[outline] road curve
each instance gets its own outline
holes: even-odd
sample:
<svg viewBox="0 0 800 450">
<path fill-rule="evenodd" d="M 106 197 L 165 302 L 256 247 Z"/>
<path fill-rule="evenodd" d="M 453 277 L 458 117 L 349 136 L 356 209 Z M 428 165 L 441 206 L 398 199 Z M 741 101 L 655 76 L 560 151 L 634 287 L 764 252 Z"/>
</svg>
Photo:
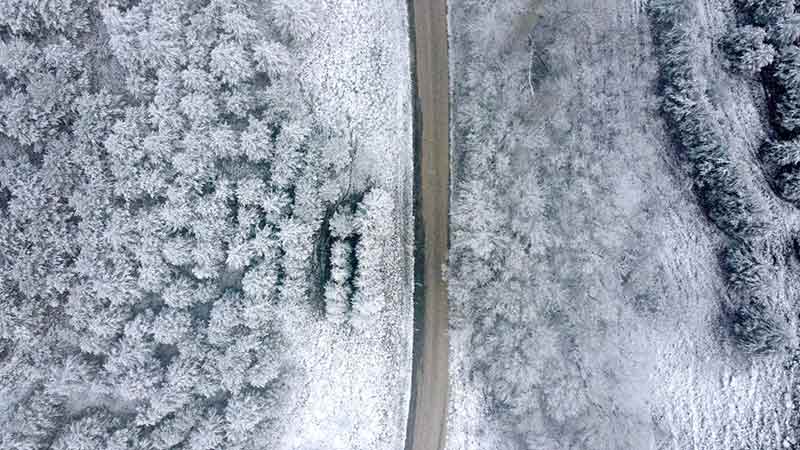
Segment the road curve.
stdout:
<svg viewBox="0 0 800 450">
<path fill-rule="evenodd" d="M 414 93 L 415 199 L 415 237 L 417 253 L 415 264 L 415 323 L 412 384 L 405 450 L 445 450 L 448 398 L 448 308 L 447 285 L 442 272 L 447 263 L 449 243 L 449 97 L 447 7 L 446 0 L 408 0 Z"/>
</svg>

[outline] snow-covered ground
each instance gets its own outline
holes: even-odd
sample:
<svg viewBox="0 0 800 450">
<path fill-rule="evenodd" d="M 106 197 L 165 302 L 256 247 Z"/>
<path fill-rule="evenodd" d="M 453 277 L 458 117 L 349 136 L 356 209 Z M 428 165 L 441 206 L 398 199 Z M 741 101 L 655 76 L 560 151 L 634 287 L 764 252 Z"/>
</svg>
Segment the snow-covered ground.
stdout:
<svg viewBox="0 0 800 450">
<path fill-rule="evenodd" d="M 357 145 L 357 177 L 361 183 L 370 180 L 382 186 L 410 195 L 413 180 L 412 123 L 407 6 L 405 0 L 323 0 L 318 2 L 318 13 L 322 18 L 302 56 L 301 70 L 305 89 L 309 91 L 319 117 L 329 122 L 333 128 L 350 131 L 348 138 Z"/>
<path fill-rule="evenodd" d="M 284 311 L 290 317 L 286 331 L 299 374 L 292 383 L 292 394 L 281 450 L 317 449 L 401 449 L 404 443 L 410 388 L 413 323 L 412 291 L 413 279 L 413 232 L 412 203 L 413 161 L 407 8 L 404 0 L 326 0 L 313 3 L 318 22 L 300 57 L 303 88 L 312 100 L 316 115 L 335 129 L 344 130 L 346 143 L 355 147 L 354 189 L 359 189 L 369 183 L 393 193 L 396 218 L 392 238 L 386 244 L 386 306 L 366 330 L 357 330 L 303 317 L 302 312 Z"/>
</svg>

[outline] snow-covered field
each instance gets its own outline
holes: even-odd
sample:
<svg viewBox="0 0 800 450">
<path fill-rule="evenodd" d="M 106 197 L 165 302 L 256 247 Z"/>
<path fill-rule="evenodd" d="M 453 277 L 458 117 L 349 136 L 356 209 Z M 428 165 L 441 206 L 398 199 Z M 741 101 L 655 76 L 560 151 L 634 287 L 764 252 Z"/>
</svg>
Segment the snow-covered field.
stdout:
<svg viewBox="0 0 800 450">
<path fill-rule="evenodd" d="M 303 88 L 314 103 L 315 113 L 335 128 L 345 130 L 345 142 L 355 150 L 356 162 L 352 180 L 355 190 L 369 184 L 393 193 L 395 218 L 392 239 L 385 243 L 387 305 L 364 331 L 337 326 L 325 321 L 306 320 L 300 312 L 284 312 L 288 316 L 296 315 L 289 322 L 285 331 L 291 342 L 293 356 L 299 370 L 292 389 L 293 395 L 281 449 L 400 449 L 404 443 L 410 388 L 413 318 L 412 297 L 413 240 L 412 197 L 413 166 L 407 14 L 406 2 L 400 0 L 323 0 L 310 7 L 320 18 L 301 57 Z"/>
<path fill-rule="evenodd" d="M 721 306 L 730 296 L 719 267 L 720 231 L 710 224 L 698 205 L 686 162 L 679 158 L 660 116 L 657 86 L 658 73 L 645 2 L 596 0 L 485 2 L 451 1 L 455 120 L 462 128 L 480 130 L 480 139 L 455 134 L 455 215 L 463 205 L 458 188 L 475 176 L 463 167 L 464 157 L 495 145 L 487 165 L 511 176 L 494 198 L 485 193 L 487 215 L 494 212 L 513 231 L 488 242 L 509 256 L 503 263 L 507 289 L 500 294 L 451 291 L 451 376 L 448 448 L 452 450 L 501 449 L 763 449 L 796 448 L 797 372 L 784 355 L 749 357 L 735 350 L 721 321 Z M 764 134 L 758 113 L 760 100 L 742 80 L 726 75 L 718 65 L 715 43 L 733 18 L 730 1 L 703 1 L 698 21 L 709 58 L 706 74 L 718 117 L 730 132 L 729 143 L 742 164 L 753 164 L 753 154 Z M 787 299 L 796 295 L 796 265 L 780 275 Z M 483 314 L 491 303 L 505 321 Z M 780 216 L 793 228 L 797 213 Z M 456 235 L 452 247 L 467 246 Z M 451 287 L 459 275 L 451 269 Z"/>
</svg>

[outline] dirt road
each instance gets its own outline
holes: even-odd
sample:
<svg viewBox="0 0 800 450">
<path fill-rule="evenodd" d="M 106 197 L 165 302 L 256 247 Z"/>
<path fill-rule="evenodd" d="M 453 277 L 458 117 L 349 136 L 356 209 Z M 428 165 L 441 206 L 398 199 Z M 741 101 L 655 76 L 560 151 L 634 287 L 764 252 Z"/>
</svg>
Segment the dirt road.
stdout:
<svg viewBox="0 0 800 450">
<path fill-rule="evenodd" d="M 416 237 L 418 257 L 416 263 L 416 281 L 414 354 L 412 390 L 405 450 L 441 450 L 445 449 L 448 384 L 448 308 L 447 287 L 441 268 L 446 267 L 449 242 L 449 98 L 447 9 L 446 0 L 409 0 L 409 7 L 416 96 L 415 103 L 415 135 Z"/>
</svg>

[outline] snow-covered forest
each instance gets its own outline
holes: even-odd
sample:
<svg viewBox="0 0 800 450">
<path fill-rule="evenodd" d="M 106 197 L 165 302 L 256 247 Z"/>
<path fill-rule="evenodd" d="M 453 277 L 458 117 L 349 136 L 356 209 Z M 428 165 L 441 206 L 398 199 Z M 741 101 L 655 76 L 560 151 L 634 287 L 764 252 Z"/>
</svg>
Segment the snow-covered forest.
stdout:
<svg viewBox="0 0 800 450">
<path fill-rule="evenodd" d="M 319 448 L 389 448 L 402 438 L 411 350 L 410 209 L 411 162 L 408 65 L 404 2 L 377 0 L 356 15 L 357 4 L 349 1 L 259 0 L 147 0 L 49 1 L 1 0 L 0 5 L 0 449 L 192 449 Z M 368 96 L 342 82 L 369 73 Z M 350 40 L 355 32 L 357 44 L 322 56 L 325 46 Z M 379 165 L 382 154 L 393 157 L 392 163 Z"/>
<path fill-rule="evenodd" d="M 800 447 L 800 55 L 800 4 L 795 0 L 449 0 L 449 47 L 444 46 L 444 26 L 402 0 L 0 0 L 0 450 L 115 450 L 381 450 L 421 444 L 406 440 L 407 429 L 437 440 L 441 431 L 450 450 L 770 450 Z M 450 340 L 447 423 L 413 401 L 441 387 L 446 370 L 434 371 L 425 361 L 443 362 L 444 335 Z M 430 206 L 446 198 L 445 157 L 423 171 L 424 151 L 443 150 L 447 117 L 422 111 L 447 111 L 445 89 L 430 88 L 450 81 L 450 211 Z M 449 290 L 449 331 L 423 313 L 445 311 L 444 286 Z M 449 264 L 431 266 L 425 255 L 443 255 L 449 216 Z M 415 327 L 435 345 L 412 343 Z M 449 51 L 449 79 L 441 69 Z"/>
<path fill-rule="evenodd" d="M 452 0 L 450 6 L 453 91 L 453 180 L 449 279 L 451 310 L 451 400 L 448 437 L 449 449 L 778 449 L 798 446 L 798 296 L 800 279 L 797 148 L 800 59 L 796 54 L 800 24 L 793 0 L 530 1 Z"/>
</svg>

